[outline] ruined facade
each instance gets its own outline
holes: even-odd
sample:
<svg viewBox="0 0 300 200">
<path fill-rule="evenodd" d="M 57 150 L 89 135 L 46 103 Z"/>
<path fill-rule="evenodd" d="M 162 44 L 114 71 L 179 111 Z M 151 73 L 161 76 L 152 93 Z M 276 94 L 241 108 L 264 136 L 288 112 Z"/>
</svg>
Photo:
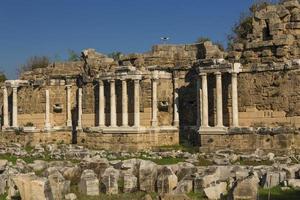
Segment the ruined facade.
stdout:
<svg viewBox="0 0 300 200">
<path fill-rule="evenodd" d="M 9 140 L 19 139 L 30 143 L 47 142 L 75 142 L 94 148 L 121 149 L 143 149 L 157 146 L 174 145 L 179 144 L 179 135 L 204 149 L 227 148 L 243 149 L 260 148 L 297 148 L 299 141 L 297 134 L 300 124 L 300 71 L 300 45 L 299 41 L 300 31 L 300 6 L 298 1 L 289 0 L 277 5 L 270 5 L 256 12 L 252 20 L 252 31 L 244 40 L 234 44 L 232 51 L 224 52 L 210 42 L 186 45 L 155 45 L 149 53 L 125 55 L 118 61 L 90 49 L 84 50 L 82 54 L 82 61 L 74 62 L 54 63 L 47 67 L 23 73 L 19 80 L 6 81 L 0 93 L 2 109 L 2 136 Z M 8 135 L 18 131 L 17 136 Z"/>
</svg>

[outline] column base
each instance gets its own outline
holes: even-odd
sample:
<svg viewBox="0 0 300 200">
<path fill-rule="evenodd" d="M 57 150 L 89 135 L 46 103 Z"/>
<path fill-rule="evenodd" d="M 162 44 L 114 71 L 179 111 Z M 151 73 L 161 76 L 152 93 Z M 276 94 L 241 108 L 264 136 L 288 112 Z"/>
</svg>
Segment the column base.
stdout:
<svg viewBox="0 0 300 200">
<path fill-rule="evenodd" d="M 157 127 L 158 126 L 158 122 L 156 121 L 151 121 L 151 127 Z"/>
<path fill-rule="evenodd" d="M 205 127 L 201 126 L 203 127 L 200 127 L 198 131 L 200 135 L 201 134 L 209 134 L 216 135 L 227 134 L 228 130 L 228 128 L 226 127 L 208 127 L 210 126 Z"/>
<path fill-rule="evenodd" d="M 179 121 L 174 121 L 173 124 L 173 126 L 178 127 L 179 125 Z"/>
<path fill-rule="evenodd" d="M 6 130 L 10 128 L 10 126 L 2 126 L 1 128 L 2 130 Z"/>
<path fill-rule="evenodd" d="M 82 131 L 83 130 L 82 127 L 77 126 L 76 129 L 76 131 Z"/>
</svg>

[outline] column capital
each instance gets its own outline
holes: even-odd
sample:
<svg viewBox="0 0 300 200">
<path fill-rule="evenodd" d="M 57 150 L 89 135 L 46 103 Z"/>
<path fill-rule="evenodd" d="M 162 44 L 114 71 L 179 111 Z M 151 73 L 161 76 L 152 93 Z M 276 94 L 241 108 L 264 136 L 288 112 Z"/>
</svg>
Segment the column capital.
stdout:
<svg viewBox="0 0 300 200">
<path fill-rule="evenodd" d="M 237 77 L 238 73 L 239 72 L 232 71 L 231 74 L 232 76 Z"/>
<path fill-rule="evenodd" d="M 4 85 L 5 86 L 1 86 L 1 90 L 2 88 L 3 90 L 8 88 Z"/>
<path fill-rule="evenodd" d="M 139 83 L 140 81 L 140 79 L 133 79 L 134 83 Z"/>
<path fill-rule="evenodd" d="M 113 83 L 115 82 L 115 79 L 108 79 L 108 82 Z"/>
<path fill-rule="evenodd" d="M 158 75 L 158 71 L 156 70 L 152 72 L 152 76 L 151 79 L 154 80 L 158 80 L 159 79 Z"/>
<path fill-rule="evenodd" d="M 73 86 L 71 85 L 65 85 L 66 88 L 71 88 Z"/>
<path fill-rule="evenodd" d="M 218 76 L 222 75 L 222 73 L 218 71 L 219 72 L 214 72 L 215 75 Z"/>
<path fill-rule="evenodd" d="M 104 81 L 101 79 L 99 79 L 98 82 L 99 85 L 104 85 Z"/>
<path fill-rule="evenodd" d="M 199 76 L 204 77 L 202 76 L 207 76 L 207 73 L 203 72 L 201 72 L 200 71 Z"/>
</svg>

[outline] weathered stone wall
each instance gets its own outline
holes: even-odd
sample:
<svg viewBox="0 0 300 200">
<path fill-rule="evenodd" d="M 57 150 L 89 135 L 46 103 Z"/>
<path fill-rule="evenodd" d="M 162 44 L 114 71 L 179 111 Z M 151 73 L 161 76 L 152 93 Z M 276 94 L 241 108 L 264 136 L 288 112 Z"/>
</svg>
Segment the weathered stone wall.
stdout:
<svg viewBox="0 0 300 200">
<path fill-rule="evenodd" d="M 146 133 L 128 134 L 124 133 L 116 134 L 103 134 L 83 133 L 79 133 L 77 138 L 78 144 L 94 149 L 106 149 L 116 151 L 133 151 L 146 149 L 150 149 L 154 147 L 163 146 L 168 146 L 177 145 L 179 142 L 179 135 L 178 131 L 163 131 L 161 132 Z"/>
<path fill-rule="evenodd" d="M 41 133 L 24 133 L 4 132 L 0 132 L 0 143 L 7 143 L 5 144 L 12 143 L 19 143 L 25 146 L 28 145 L 34 146 L 37 144 L 71 144 L 72 142 L 72 133 L 70 132 L 66 132 L 58 131 L 60 132 L 45 133 L 39 132 Z"/>
<path fill-rule="evenodd" d="M 271 126 L 290 126 L 299 125 L 300 109 L 300 70 L 289 70 L 287 71 L 270 71 L 251 73 L 240 73 L 238 81 L 239 101 L 240 121 L 242 126 L 256 126 L 260 125 Z"/>
<path fill-rule="evenodd" d="M 240 43 L 233 44 L 234 51 L 229 52 L 228 56 L 229 60 L 235 60 L 241 62 L 247 68 L 255 68 L 261 65 L 271 66 L 274 63 L 285 63 L 297 58 L 298 60 L 300 51 L 299 47 L 300 25 L 300 5 L 298 0 L 286 0 L 279 4 L 269 5 L 255 12 L 253 16 L 252 22 L 248 25 L 252 27 L 250 32 L 246 38 L 240 38 Z"/>
<path fill-rule="evenodd" d="M 245 151 L 252 151 L 259 148 L 260 149 L 276 151 L 285 151 L 293 149 L 300 151 L 300 135 L 291 133 L 292 134 L 286 134 L 268 135 L 270 134 L 264 135 L 251 133 L 249 134 L 237 134 L 215 135 L 200 135 L 201 150 L 206 151 L 210 151 L 220 149 L 227 149 Z"/>
<path fill-rule="evenodd" d="M 52 126 L 66 126 L 66 115 L 67 117 L 66 111 L 67 107 L 66 100 L 67 102 L 66 95 L 66 87 L 63 85 L 52 85 L 44 87 L 36 87 L 32 86 L 20 87 L 18 90 L 18 122 L 19 126 L 23 126 L 27 124 L 27 123 L 31 123 L 38 128 L 44 128 L 45 110 L 45 106 L 46 102 L 45 95 L 45 90 L 48 89 L 50 98 L 50 122 Z M 73 86 L 71 90 L 71 108 L 72 110 L 76 109 L 76 97 L 77 87 Z M 11 100 L 11 91 L 9 94 L 9 103 Z M 55 109 L 59 107 L 63 109 Z M 10 109 L 11 112 L 11 106 Z"/>
<path fill-rule="evenodd" d="M 92 149 L 103 149 L 121 151 L 133 151 L 145 149 L 150 149 L 157 146 L 162 146 L 175 145 L 179 143 L 178 131 L 174 130 L 164 130 L 164 131 L 140 133 L 134 134 L 121 133 L 119 134 L 105 134 L 93 133 L 79 132 L 77 136 L 77 140 L 78 144 L 88 147 Z M 28 145 L 34 146 L 37 144 L 72 144 L 72 133 L 69 131 L 57 131 L 49 133 L 40 132 L 34 133 L 30 133 L 0 132 L 0 143 L 19 143 L 25 146 Z"/>
</svg>

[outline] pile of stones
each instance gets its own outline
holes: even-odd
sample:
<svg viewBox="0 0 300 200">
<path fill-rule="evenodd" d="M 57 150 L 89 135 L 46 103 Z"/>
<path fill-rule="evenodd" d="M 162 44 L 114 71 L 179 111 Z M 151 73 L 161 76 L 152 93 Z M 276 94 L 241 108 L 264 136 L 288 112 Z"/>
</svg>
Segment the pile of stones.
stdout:
<svg viewBox="0 0 300 200">
<path fill-rule="evenodd" d="M 251 26 L 251 32 L 244 38 L 240 38 L 238 43 L 233 44 L 233 51 L 228 51 L 228 59 L 231 61 L 240 61 L 245 68 L 252 68 L 259 65 L 260 67 L 264 65 L 269 66 L 273 66 L 273 63 L 286 63 L 299 58 L 300 14 L 300 4 L 298 0 L 284 0 L 280 3 L 266 6 L 254 12 L 249 26 Z"/>
<path fill-rule="evenodd" d="M 38 145 L 32 149 L 25 149 L 16 143 L 8 146 L 1 146 L 0 151 L 2 157 L 9 154 L 20 158 L 13 162 L 8 158 L 0 160 L 0 194 L 6 193 L 9 199 L 20 198 L 24 200 L 30 199 L 77 199 L 77 193 L 89 196 L 98 196 L 102 193 L 108 194 L 131 193 L 142 191 L 146 193 L 157 193 L 161 199 L 190 199 L 185 195 L 192 192 L 202 193 L 209 199 L 219 199 L 225 196 L 237 199 L 256 199 L 259 187 L 270 188 L 277 186 L 300 188 L 300 164 L 295 164 L 298 159 L 296 155 L 282 156 L 276 156 L 272 153 L 266 153 L 259 149 L 250 154 L 236 154 L 230 150 L 225 150 L 207 154 L 203 153 L 191 153 L 179 151 L 147 152 L 132 153 L 126 152 L 117 153 L 102 151 L 92 151 L 79 146 L 55 145 L 42 146 Z M 182 158 L 182 162 L 166 165 L 159 165 L 150 160 L 169 158 L 169 157 Z M 270 165 L 241 165 L 241 159 L 256 162 L 268 161 Z M 199 163 L 204 159 L 208 162 L 205 166 Z M 27 157 L 34 158 L 31 162 L 25 162 Z M 145 198 L 151 199 L 148 194 Z M 143 157 L 140 155 L 148 155 Z"/>
</svg>

